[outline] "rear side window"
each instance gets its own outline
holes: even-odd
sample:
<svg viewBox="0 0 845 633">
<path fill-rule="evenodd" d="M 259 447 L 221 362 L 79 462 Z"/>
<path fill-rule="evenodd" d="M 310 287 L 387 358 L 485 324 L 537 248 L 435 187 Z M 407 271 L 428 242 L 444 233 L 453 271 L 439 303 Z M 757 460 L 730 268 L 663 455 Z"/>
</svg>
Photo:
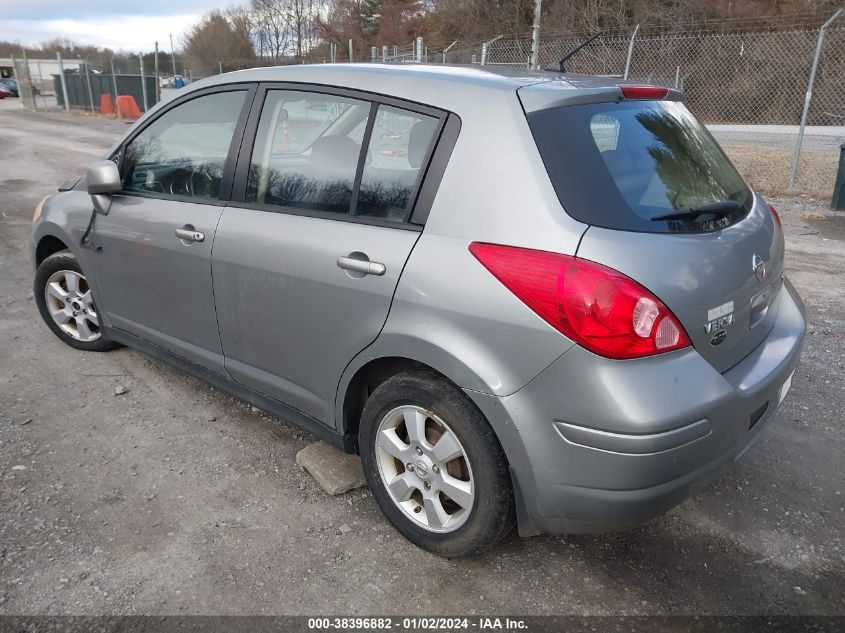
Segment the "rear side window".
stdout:
<svg viewBox="0 0 845 633">
<path fill-rule="evenodd" d="M 623 102 L 568 106 L 530 113 L 527 119 L 561 204 L 569 215 L 582 222 L 608 228 L 644 232 L 694 232 L 711 231 L 735 223 L 747 214 L 753 199 L 750 190 L 709 133 L 682 103 L 666 101 L 623 101 Z M 698 213 L 688 217 L 657 220 L 653 218 L 727 202 L 732 202 L 727 213 Z"/>
<path fill-rule="evenodd" d="M 439 122 L 436 118 L 381 104 L 378 109 L 370 139 L 359 191 L 356 215 L 401 222 L 405 220 L 413 200 L 413 194 L 421 175 L 421 169 L 428 155 Z"/>
</svg>

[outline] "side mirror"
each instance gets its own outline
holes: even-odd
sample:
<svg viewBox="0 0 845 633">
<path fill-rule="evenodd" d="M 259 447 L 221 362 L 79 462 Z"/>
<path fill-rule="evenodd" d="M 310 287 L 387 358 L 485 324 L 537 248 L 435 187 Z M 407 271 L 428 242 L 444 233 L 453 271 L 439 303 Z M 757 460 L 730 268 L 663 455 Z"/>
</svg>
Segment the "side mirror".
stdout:
<svg viewBox="0 0 845 633">
<path fill-rule="evenodd" d="M 114 162 L 106 160 L 93 164 L 88 168 L 86 177 L 88 192 L 91 196 L 94 207 L 97 212 L 104 215 L 108 213 L 111 203 L 111 194 L 116 193 L 122 190 L 122 184 L 118 168 Z"/>
</svg>

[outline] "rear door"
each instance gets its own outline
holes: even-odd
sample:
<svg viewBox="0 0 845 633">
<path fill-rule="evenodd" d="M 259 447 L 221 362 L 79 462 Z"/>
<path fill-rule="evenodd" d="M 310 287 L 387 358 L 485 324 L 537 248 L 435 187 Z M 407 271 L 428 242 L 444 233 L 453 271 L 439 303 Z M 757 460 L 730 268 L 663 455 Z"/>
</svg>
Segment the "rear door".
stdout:
<svg viewBox="0 0 845 633">
<path fill-rule="evenodd" d="M 167 109 L 131 138 L 122 150 L 123 192 L 114 196 L 108 215 L 96 218 L 95 237 L 101 247 L 97 259 L 97 283 L 103 309 L 110 324 L 218 373 L 225 373 L 213 299 L 211 279 L 211 254 L 216 230 L 231 181 L 251 95 L 249 86 L 239 85 L 196 93 Z"/>
<path fill-rule="evenodd" d="M 782 286 L 783 235 L 765 200 L 752 193 L 708 132 L 679 101 L 620 100 L 559 107 L 527 113 L 531 129 L 564 209 L 573 217 L 591 225 L 583 237 L 576 256 L 610 266 L 637 280 L 662 300 L 681 321 L 697 350 L 719 371 L 725 371 L 745 357 L 766 336 L 776 318 L 778 294 Z"/>
<path fill-rule="evenodd" d="M 212 266 L 215 300 L 226 368 L 235 380 L 325 422 L 331 420 L 339 376 L 350 360 L 377 337 L 386 319 L 397 281 L 422 228 L 409 221 L 424 169 L 444 118 L 441 113 L 417 106 L 374 101 L 349 92 L 319 88 L 271 86 L 259 91 L 240 155 L 233 202 L 224 210 L 216 235 Z"/>
</svg>

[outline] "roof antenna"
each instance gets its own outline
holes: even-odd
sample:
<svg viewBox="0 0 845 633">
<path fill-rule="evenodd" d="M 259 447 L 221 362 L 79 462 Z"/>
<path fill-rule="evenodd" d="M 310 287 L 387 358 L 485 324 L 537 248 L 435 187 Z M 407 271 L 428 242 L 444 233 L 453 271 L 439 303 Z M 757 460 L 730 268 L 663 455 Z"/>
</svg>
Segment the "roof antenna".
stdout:
<svg viewBox="0 0 845 633">
<path fill-rule="evenodd" d="M 563 73 L 566 72 L 565 67 L 565 62 L 568 60 L 578 52 L 598 38 L 602 33 L 602 31 L 598 31 L 578 46 L 563 56 L 559 61 L 559 72 Z"/>
</svg>

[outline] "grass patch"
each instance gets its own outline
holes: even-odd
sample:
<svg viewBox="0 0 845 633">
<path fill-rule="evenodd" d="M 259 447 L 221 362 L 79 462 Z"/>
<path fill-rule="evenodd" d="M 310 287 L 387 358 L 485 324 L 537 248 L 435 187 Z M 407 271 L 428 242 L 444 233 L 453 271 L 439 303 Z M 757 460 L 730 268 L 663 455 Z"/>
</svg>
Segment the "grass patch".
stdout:
<svg viewBox="0 0 845 633">
<path fill-rule="evenodd" d="M 723 144 L 722 146 L 740 172 L 754 189 L 769 195 L 791 195 L 800 194 L 829 200 L 832 196 L 838 162 L 838 152 L 824 152 L 802 151 L 794 190 L 789 192 L 788 183 L 793 155 L 793 148 L 779 148 L 744 143 L 746 144 Z"/>
</svg>

